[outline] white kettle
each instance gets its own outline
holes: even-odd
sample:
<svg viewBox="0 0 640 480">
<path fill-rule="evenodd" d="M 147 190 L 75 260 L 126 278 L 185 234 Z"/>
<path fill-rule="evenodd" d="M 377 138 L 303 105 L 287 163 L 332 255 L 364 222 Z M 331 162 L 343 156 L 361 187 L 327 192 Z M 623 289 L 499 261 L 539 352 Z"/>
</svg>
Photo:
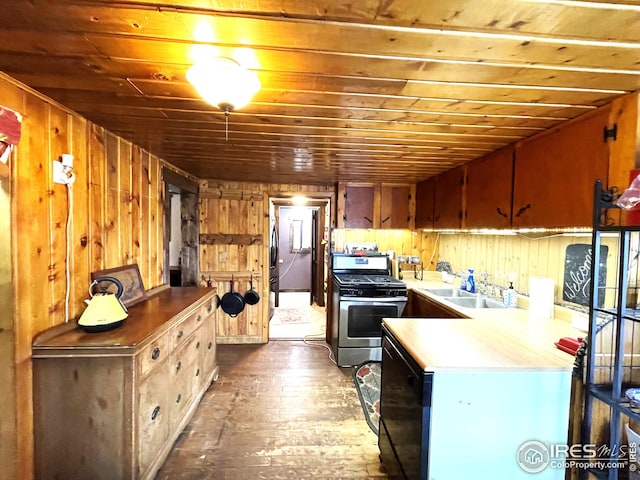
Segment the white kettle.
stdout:
<svg viewBox="0 0 640 480">
<path fill-rule="evenodd" d="M 115 328 L 121 325 L 128 316 L 128 312 L 126 308 L 122 303 L 120 299 L 124 290 L 122 283 L 116 277 L 97 277 L 91 284 L 89 288 L 90 299 L 85 310 L 78 321 L 78 325 L 87 332 L 92 333 L 107 331 Z M 108 292 L 108 286 L 102 286 L 99 292 L 94 292 L 94 287 L 105 282 L 115 284 L 117 288 L 116 293 Z"/>
</svg>

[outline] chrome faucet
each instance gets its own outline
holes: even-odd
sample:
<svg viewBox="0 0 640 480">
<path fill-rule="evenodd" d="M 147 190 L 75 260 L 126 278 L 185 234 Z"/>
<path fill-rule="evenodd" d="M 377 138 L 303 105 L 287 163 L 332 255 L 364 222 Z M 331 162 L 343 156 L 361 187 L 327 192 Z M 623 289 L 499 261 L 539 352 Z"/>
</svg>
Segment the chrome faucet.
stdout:
<svg viewBox="0 0 640 480">
<path fill-rule="evenodd" d="M 488 278 L 490 277 L 486 271 L 484 271 L 479 274 L 478 291 L 481 295 L 485 295 L 485 296 L 489 295 L 489 289 Z"/>
</svg>

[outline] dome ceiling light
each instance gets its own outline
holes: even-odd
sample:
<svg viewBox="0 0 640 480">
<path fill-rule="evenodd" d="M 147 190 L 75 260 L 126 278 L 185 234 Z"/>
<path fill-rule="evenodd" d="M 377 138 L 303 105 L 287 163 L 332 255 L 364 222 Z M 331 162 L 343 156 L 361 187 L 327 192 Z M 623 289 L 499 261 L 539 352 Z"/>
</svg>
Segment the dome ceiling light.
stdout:
<svg viewBox="0 0 640 480">
<path fill-rule="evenodd" d="M 253 96 L 259 91 L 261 84 L 255 72 L 250 71 L 231 59 L 223 57 L 214 57 L 199 61 L 189 68 L 186 73 L 186 78 L 196 89 L 202 98 L 208 103 L 217 107 L 225 113 L 225 120 L 226 138 L 228 141 L 228 117 L 230 112 L 241 108 L 248 104 Z"/>
</svg>

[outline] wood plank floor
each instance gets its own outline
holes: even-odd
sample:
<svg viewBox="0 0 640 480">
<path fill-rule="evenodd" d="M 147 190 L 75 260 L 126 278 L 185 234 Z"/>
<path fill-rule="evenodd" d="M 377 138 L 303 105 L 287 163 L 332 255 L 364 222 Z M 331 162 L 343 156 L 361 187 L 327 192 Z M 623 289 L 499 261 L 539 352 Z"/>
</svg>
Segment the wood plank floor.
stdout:
<svg viewBox="0 0 640 480">
<path fill-rule="evenodd" d="M 378 457 L 377 437 L 367 426 L 352 379 L 351 368 L 338 368 L 328 357 L 328 350 L 299 341 L 272 341 L 264 345 L 218 345 L 219 379 L 209 388 L 191 422 L 180 436 L 165 463 L 156 476 L 156 480 L 197 479 L 226 479 L 235 480 L 266 479 L 387 479 Z"/>
</svg>

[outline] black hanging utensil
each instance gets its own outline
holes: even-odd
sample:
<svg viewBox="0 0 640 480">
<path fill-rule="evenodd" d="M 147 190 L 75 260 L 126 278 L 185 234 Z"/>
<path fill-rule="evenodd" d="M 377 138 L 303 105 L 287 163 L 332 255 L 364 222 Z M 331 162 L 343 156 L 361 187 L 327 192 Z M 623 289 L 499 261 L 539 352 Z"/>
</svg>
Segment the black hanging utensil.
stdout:
<svg viewBox="0 0 640 480">
<path fill-rule="evenodd" d="M 254 305 L 258 303 L 260 299 L 258 292 L 253 289 L 252 277 L 252 273 L 250 279 L 250 288 L 246 293 L 245 291 L 244 300 L 245 302 L 250 305 Z"/>
<path fill-rule="evenodd" d="M 223 296 L 221 300 L 221 306 L 224 312 L 228 314 L 229 316 L 234 317 L 243 311 L 245 305 L 245 301 L 243 296 L 239 293 L 233 290 L 234 287 L 233 274 L 230 283 L 230 291 L 226 292 Z"/>
</svg>

